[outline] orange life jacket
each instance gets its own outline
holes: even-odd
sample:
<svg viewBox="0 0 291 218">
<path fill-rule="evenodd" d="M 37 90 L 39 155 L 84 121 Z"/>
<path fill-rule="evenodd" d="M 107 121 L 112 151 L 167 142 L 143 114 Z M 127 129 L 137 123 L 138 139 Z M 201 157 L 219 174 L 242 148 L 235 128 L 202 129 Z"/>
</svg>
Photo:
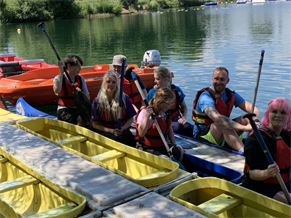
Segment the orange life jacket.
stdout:
<svg viewBox="0 0 291 218">
<path fill-rule="evenodd" d="M 215 93 L 211 88 L 207 87 L 198 91 L 195 98 L 193 102 L 192 119 L 195 122 L 199 122 L 199 124 L 203 124 L 208 125 L 212 124 L 213 122 L 204 112 L 200 113 L 195 110 L 198 100 L 201 94 L 205 91 L 209 93 L 212 98 L 215 102 L 215 107 L 218 112 L 222 115 L 229 117 L 233 108 L 234 103 L 235 99 L 235 92 L 225 87 L 225 91 L 228 98 L 228 102 L 223 101 L 220 95 Z"/>
<path fill-rule="evenodd" d="M 145 135 L 142 139 L 142 141 L 145 146 L 152 147 L 160 147 L 164 146 L 163 142 L 156 127 L 155 123 L 153 123 L 151 127 L 148 130 Z M 163 119 L 159 114 L 157 117 L 156 115 L 156 119 L 162 132 L 164 136 L 167 135 L 169 127 L 170 127 L 172 120 L 171 115 L 167 116 L 167 120 L 165 122 Z M 145 109 L 144 105 L 138 112 L 135 119 L 135 124 L 136 130 L 138 130 L 138 126 L 137 121 L 138 116 L 141 111 L 141 110 L 145 110 Z M 141 137 L 139 136 L 138 131 L 136 131 L 135 140 L 139 141 Z"/>
<path fill-rule="evenodd" d="M 73 106 L 75 105 L 74 100 L 74 91 L 72 86 L 70 82 L 63 76 L 62 84 L 62 88 L 60 93 L 57 96 L 57 103 L 60 105 L 66 105 Z M 75 81 L 74 85 L 77 89 L 78 86 L 82 91 L 82 81 L 79 75 L 75 77 Z"/>
<path fill-rule="evenodd" d="M 281 136 L 277 136 L 275 132 L 267 128 L 263 127 L 259 129 L 259 130 L 266 133 L 269 137 L 273 140 L 275 148 L 275 153 L 273 156 L 274 161 L 276 162 L 280 170 L 280 173 L 284 183 L 290 181 L 290 177 L 291 173 L 290 171 L 291 167 L 291 150 L 286 144 L 282 138 Z M 271 177 L 269 178 L 263 181 L 263 182 L 271 184 L 278 184 L 278 181 L 276 177 Z M 249 173 L 249 168 L 247 164 L 245 162 L 244 173 Z"/>
<path fill-rule="evenodd" d="M 141 97 L 137 87 L 136 86 L 133 79 L 130 80 L 130 81 L 125 78 L 124 79 L 123 92 L 128 95 L 129 98 L 132 104 L 136 103 L 141 101 Z M 119 84 L 120 82 L 120 77 L 119 79 Z"/>
<path fill-rule="evenodd" d="M 113 118 L 112 113 L 110 117 L 106 117 L 104 112 L 100 117 L 101 121 L 101 124 L 106 127 L 116 129 L 118 126 L 118 120 L 113 120 Z M 121 125 L 122 127 L 125 123 L 126 121 L 125 117 L 126 119 L 126 110 L 124 102 L 123 103 L 122 108 Z"/>
</svg>

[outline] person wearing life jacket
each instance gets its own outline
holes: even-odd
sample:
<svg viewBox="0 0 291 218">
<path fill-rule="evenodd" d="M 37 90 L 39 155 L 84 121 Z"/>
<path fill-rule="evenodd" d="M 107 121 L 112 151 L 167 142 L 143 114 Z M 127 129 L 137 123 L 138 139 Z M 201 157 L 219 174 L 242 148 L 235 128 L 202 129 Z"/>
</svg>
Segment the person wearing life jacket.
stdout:
<svg viewBox="0 0 291 218">
<path fill-rule="evenodd" d="M 175 139 L 173 130 L 171 124 L 172 120 L 171 115 L 166 113 L 172 106 L 174 103 L 174 95 L 172 91 L 167 87 L 163 87 L 158 89 L 153 98 L 149 101 L 149 105 L 147 108 L 143 107 L 140 109 L 136 117 L 136 121 L 135 123 L 137 132 L 136 130 L 135 140 L 138 141 L 136 145 L 137 148 L 161 157 L 169 159 L 168 153 L 166 149 L 162 139 L 151 116 L 153 112 L 162 132 L 162 134 L 170 140 L 169 146 L 176 160 L 181 161 L 183 160 L 184 152 L 183 148 L 180 146 L 175 144 Z"/>
<path fill-rule="evenodd" d="M 266 145 L 275 163 L 270 165 L 254 133 L 247 138 L 245 146 L 245 164 L 244 175 L 242 181 L 242 186 L 282 202 L 288 204 L 287 200 L 277 179 L 276 176 L 279 172 L 289 192 L 290 196 L 290 181 L 291 173 L 290 169 L 291 163 L 290 133 L 291 127 L 291 100 L 284 98 L 275 98 L 269 102 L 267 109 L 263 116 L 261 128 L 259 130 Z"/>
<path fill-rule="evenodd" d="M 244 151 L 242 142 L 239 137 L 244 131 L 249 132 L 253 129 L 252 128 L 247 118 L 245 120 L 242 115 L 234 119 L 230 119 L 230 116 L 233 106 L 238 107 L 244 112 L 251 113 L 252 105 L 241 97 L 238 93 L 229 90 L 226 86 L 229 82 L 229 73 L 227 69 L 223 67 L 217 67 L 214 71 L 212 77 L 212 88 L 205 88 L 198 91 L 193 102 L 192 119 L 194 121 L 193 136 L 196 139 L 235 150 L 243 153 Z M 260 122 L 260 115 L 258 110 L 255 106 L 254 113 L 256 114 L 255 121 L 258 125 Z"/>
<path fill-rule="evenodd" d="M 75 105 L 73 96 L 74 96 L 73 92 L 73 88 L 70 82 L 65 78 L 64 73 L 64 66 L 68 73 L 68 74 L 75 86 L 77 91 L 82 91 L 87 97 L 90 100 L 88 89 L 84 79 L 81 75 L 78 75 L 80 71 L 83 64 L 82 60 L 79 56 L 70 54 L 64 58 L 65 65 L 62 61 L 57 62 L 60 70 L 60 74 L 54 77 L 53 84 L 53 90 L 57 96 L 56 98 L 57 108 L 57 119 L 82 126 L 84 126 L 82 119 Z"/>
<path fill-rule="evenodd" d="M 164 67 L 162 67 L 154 69 L 154 77 L 156 85 L 149 92 L 146 98 L 148 102 L 151 98 L 152 98 L 158 89 L 162 87 L 168 87 L 173 91 L 174 95 L 174 103 L 172 107 L 170 108 L 169 112 L 171 113 L 172 117 L 172 124 L 171 124 L 174 132 L 183 135 L 190 137 L 192 137 L 193 129 L 192 125 L 186 121 L 188 111 L 186 105 L 185 100 L 184 100 L 186 96 L 181 89 L 181 88 L 173 84 L 171 84 L 172 82 L 172 77 L 170 72 L 168 68 Z"/>
<path fill-rule="evenodd" d="M 133 117 L 137 114 L 126 94 L 123 93 L 122 100 L 123 104 L 121 109 L 119 105 L 119 100 L 120 86 L 118 80 L 118 75 L 112 70 L 110 70 L 104 75 L 102 83 L 101 88 L 96 98 L 93 99 L 91 112 L 92 114 L 92 120 L 93 128 L 92 130 L 98 133 L 114 140 L 130 146 L 135 147 L 134 137 L 129 128 L 133 121 Z M 120 117 L 121 113 L 121 129 L 118 129 L 118 121 Z"/>
<path fill-rule="evenodd" d="M 132 104 L 134 104 L 138 109 L 142 106 L 146 106 L 145 105 L 139 92 L 138 89 L 135 84 L 133 79 L 132 78 L 131 73 L 133 68 L 129 67 L 131 68 L 127 68 L 125 73 L 124 78 L 123 92 L 128 95 L 129 98 Z M 127 58 L 123 55 L 115 55 L 113 58 L 113 63 L 112 61 L 113 69 L 114 71 L 120 75 L 121 75 L 122 67 L 122 62 L 123 58 Z M 147 92 L 146 87 L 141 79 L 138 74 L 135 73 L 135 75 L 145 96 L 147 96 Z M 127 66 L 127 61 L 125 61 L 125 69 Z M 120 78 L 119 81 L 120 83 Z"/>
</svg>

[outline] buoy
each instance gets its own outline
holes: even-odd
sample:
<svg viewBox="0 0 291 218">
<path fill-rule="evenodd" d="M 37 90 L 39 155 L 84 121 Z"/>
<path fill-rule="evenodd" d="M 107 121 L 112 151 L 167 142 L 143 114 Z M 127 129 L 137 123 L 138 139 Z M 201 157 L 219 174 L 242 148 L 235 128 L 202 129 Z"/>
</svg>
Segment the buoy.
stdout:
<svg viewBox="0 0 291 218">
<path fill-rule="evenodd" d="M 22 33 L 21 32 L 21 30 L 19 29 L 17 29 L 18 34 Z"/>
</svg>

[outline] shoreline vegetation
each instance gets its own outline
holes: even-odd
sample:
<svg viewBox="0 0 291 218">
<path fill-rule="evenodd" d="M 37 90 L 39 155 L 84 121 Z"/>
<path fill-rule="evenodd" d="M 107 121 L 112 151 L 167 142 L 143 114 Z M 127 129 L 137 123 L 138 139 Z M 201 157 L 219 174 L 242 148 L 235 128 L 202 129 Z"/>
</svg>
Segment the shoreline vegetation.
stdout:
<svg viewBox="0 0 291 218">
<path fill-rule="evenodd" d="M 0 24 L 11 23 L 16 23 L 36 21 L 41 21 L 63 19 L 80 18 L 103 17 L 127 14 L 133 14 L 149 12 L 162 11 L 174 8 L 197 6 L 203 5 L 206 1 L 202 0 L 62 0 L 0 0 Z"/>
</svg>

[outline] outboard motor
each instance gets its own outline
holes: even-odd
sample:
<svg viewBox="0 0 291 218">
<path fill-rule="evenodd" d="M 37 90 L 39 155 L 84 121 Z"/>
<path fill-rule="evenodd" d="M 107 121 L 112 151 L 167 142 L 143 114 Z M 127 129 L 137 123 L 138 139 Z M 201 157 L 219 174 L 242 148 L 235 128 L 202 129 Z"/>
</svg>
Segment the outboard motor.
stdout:
<svg viewBox="0 0 291 218">
<path fill-rule="evenodd" d="M 161 62 L 161 59 L 160 54 L 158 50 L 149 50 L 147 51 L 146 51 L 143 57 L 143 61 L 141 63 L 142 66 L 140 67 L 146 67 L 148 68 L 156 66 L 160 66 Z"/>
</svg>

